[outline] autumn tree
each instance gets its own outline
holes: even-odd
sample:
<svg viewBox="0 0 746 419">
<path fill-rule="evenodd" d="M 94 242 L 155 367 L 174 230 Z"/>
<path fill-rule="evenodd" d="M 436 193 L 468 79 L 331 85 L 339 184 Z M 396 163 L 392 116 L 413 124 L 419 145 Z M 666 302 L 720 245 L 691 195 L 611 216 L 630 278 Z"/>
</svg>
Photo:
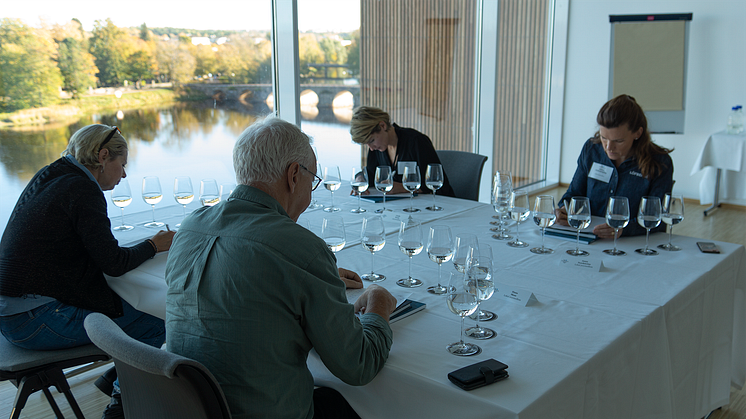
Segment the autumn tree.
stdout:
<svg viewBox="0 0 746 419">
<path fill-rule="evenodd" d="M 308 66 L 308 64 L 324 63 L 324 53 L 320 47 L 315 34 L 311 33 L 299 34 L 299 53 L 300 73 L 301 77 L 312 77 L 318 73 L 318 69 Z"/>
<path fill-rule="evenodd" d="M 91 52 L 95 58 L 95 64 L 99 71 L 97 75 L 101 84 L 105 86 L 114 86 L 121 85 L 126 78 L 127 64 L 127 54 L 123 47 L 125 34 L 123 30 L 114 25 L 110 18 L 103 22 L 97 19 L 94 23 L 94 27 L 90 41 Z"/>
</svg>

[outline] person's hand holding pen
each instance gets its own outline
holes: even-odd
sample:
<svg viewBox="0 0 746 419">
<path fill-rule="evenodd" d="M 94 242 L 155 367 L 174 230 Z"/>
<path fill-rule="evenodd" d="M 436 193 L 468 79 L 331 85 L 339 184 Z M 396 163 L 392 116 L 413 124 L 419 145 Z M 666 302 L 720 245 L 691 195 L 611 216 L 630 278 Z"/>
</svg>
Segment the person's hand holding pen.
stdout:
<svg viewBox="0 0 746 419">
<path fill-rule="evenodd" d="M 157 233 L 150 239 L 151 243 L 155 246 L 157 253 L 160 252 L 169 250 L 174 236 L 176 232 L 170 230 L 169 226 L 166 224 L 166 231 L 161 230 Z"/>
</svg>

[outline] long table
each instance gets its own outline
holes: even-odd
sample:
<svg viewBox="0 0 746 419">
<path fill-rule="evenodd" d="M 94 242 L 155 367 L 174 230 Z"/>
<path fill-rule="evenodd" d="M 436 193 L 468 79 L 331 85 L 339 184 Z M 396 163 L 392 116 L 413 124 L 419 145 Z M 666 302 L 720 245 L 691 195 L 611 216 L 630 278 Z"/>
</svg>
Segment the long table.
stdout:
<svg viewBox="0 0 746 419">
<path fill-rule="evenodd" d="M 575 247 L 575 242 L 548 236 L 545 243 L 556 250 L 552 255 L 536 255 L 526 248 L 514 249 L 492 238 L 489 222 L 494 214 L 489 205 L 443 197 L 435 197 L 446 210 L 437 214 L 423 209 L 432 203 L 431 196 L 415 197 L 415 206 L 424 210 L 412 216 L 423 221 L 423 228 L 436 224 L 449 225 L 455 234 L 469 232 L 492 246 L 498 292 L 482 306 L 498 314 L 498 319 L 482 324 L 498 332 L 497 338 L 477 342 L 483 352 L 470 358 L 450 355 L 444 346 L 459 339 L 460 319 L 448 310 L 443 297 L 426 293 L 426 287 L 437 282 L 437 267 L 424 252 L 413 259 L 413 274 L 425 282 L 423 287 L 406 290 L 412 298 L 426 303 L 428 309 L 393 324 L 394 343 L 386 366 L 371 383 L 360 388 L 346 385 L 331 375 L 312 352 L 308 362 L 317 384 L 337 388 L 363 418 L 402 417 L 535 418 L 557 417 L 578 418 L 699 418 L 729 401 L 730 384 L 741 387 L 746 377 L 746 348 L 744 291 L 746 287 L 746 252 L 743 246 L 718 241 L 722 254 L 700 254 L 694 237 L 674 236 L 674 242 L 684 250 L 643 257 L 633 250 L 644 245 L 645 237 L 621 237 L 617 246 L 629 254 L 621 257 L 606 256 L 601 251 L 612 246 L 609 240 L 580 246 L 588 250 L 595 263 L 604 263 L 598 272 L 567 265 L 573 258 L 564 251 Z M 163 274 L 167 255 L 162 254 L 122 277 L 109 279 L 113 288 L 128 301 L 163 317 L 165 288 Z M 407 199 L 386 204 L 392 210 L 385 215 L 389 243 L 375 255 L 376 271 L 388 277 L 379 284 L 401 295 L 403 289 L 394 283 L 407 274 L 408 258 L 397 249 L 395 228 L 401 219 L 410 216 L 400 210 L 410 205 Z M 363 203 L 368 213 L 352 214 L 348 211 L 358 203 L 350 198 L 337 196 L 348 231 L 348 246 L 337 254 L 339 265 L 362 273 L 370 271 L 371 255 L 360 246 L 355 226 L 381 204 Z M 510 379 L 469 392 L 464 391 L 447 381 L 447 372 L 492 357 L 509 365 Z M 537 300 L 524 306 L 499 296 L 512 290 L 532 291 Z M 531 222 L 520 225 L 522 239 L 534 246 L 540 244 L 538 229 Z M 303 214 L 314 231 L 325 213 L 319 210 Z M 667 235 L 651 234 L 651 245 L 667 242 Z M 328 205 L 328 194 L 316 192 L 317 198 Z M 453 267 L 443 265 L 444 279 Z"/>
</svg>

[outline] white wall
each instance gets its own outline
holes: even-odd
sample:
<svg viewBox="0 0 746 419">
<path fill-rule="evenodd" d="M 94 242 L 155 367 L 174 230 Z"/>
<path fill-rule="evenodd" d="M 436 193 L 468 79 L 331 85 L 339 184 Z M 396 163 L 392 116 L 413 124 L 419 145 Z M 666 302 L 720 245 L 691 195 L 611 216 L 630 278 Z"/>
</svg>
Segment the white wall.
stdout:
<svg viewBox="0 0 746 419">
<path fill-rule="evenodd" d="M 675 191 L 688 198 L 699 199 L 699 184 L 703 172 L 689 175 L 703 144 L 711 134 L 725 129 L 726 120 L 731 107 L 737 104 L 746 105 L 746 0 L 649 0 L 643 1 L 615 0 L 570 0 L 566 77 L 561 155 L 560 182 L 569 183 L 575 171 L 577 158 L 583 143 L 597 131 L 595 118 L 599 109 L 608 99 L 610 36 L 609 14 L 694 13 L 690 26 L 690 35 L 685 105 L 686 117 L 683 135 L 653 135 L 654 142 L 666 148 L 673 148 Z"/>
</svg>

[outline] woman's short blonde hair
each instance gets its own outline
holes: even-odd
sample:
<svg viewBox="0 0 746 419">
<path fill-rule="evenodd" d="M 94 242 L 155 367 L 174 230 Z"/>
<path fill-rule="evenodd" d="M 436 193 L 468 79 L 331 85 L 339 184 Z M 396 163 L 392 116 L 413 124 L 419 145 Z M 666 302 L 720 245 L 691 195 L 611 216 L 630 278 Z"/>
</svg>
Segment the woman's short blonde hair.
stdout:
<svg viewBox="0 0 746 419">
<path fill-rule="evenodd" d="M 386 129 L 391 126 L 389 114 L 378 108 L 366 106 L 362 106 L 355 109 L 350 124 L 350 132 L 353 142 L 363 145 L 368 142 L 370 135 L 380 131 L 379 123 L 382 121 L 386 124 Z"/>
<path fill-rule="evenodd" d="M 71 155 L 80 163 L 85 166 L 95 169 L 101 166 L 98 160 L 99 153 L 102 148 L 109 150 L 110 160 L 125 154 L 128 150 L 127 142 L 116 127 L 102 124 L 92 124 L 84 127 L 74 133 L 70 139 L 67 147 L 61 154 L 62 156 Z M 103 144 L 109 135 L 113 136 L 104 144 Z"/>
</svg>

